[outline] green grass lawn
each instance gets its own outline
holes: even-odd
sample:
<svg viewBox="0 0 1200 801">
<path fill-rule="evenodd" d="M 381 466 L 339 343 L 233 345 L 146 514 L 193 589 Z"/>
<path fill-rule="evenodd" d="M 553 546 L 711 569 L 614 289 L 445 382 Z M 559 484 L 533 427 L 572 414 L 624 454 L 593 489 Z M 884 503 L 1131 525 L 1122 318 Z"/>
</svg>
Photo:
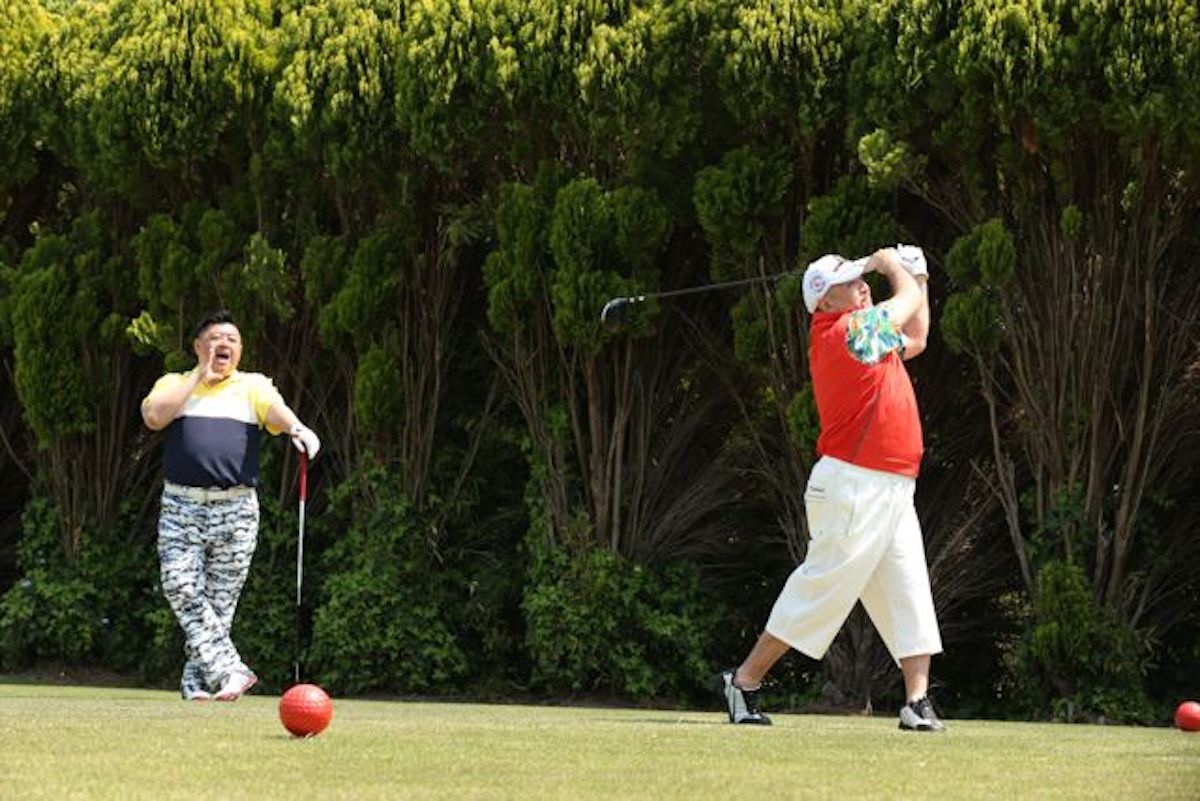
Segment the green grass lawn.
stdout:
<svg viewBox="0 0 1200 801">
<path fill-rule="evenodd" d="M 558 799 L 917 798 L 1033 798 L 1200 799 L 1200 736 L 1171 729 L 954 721 L 945 735 L 902 734 L 893 718 L 778 715 L 772 728 L 729 726 L 721 712 L 703 712 L 335 700 L 335 719 L 322 735 L 305 741 L 291 738 L 277 720 L 278 697 L 250 695 L 235 703 L 184 703 L 173 693 L 144 690 L 0 683 L 0 799 L 243 799 L 554 798 Z"/>
</svg>

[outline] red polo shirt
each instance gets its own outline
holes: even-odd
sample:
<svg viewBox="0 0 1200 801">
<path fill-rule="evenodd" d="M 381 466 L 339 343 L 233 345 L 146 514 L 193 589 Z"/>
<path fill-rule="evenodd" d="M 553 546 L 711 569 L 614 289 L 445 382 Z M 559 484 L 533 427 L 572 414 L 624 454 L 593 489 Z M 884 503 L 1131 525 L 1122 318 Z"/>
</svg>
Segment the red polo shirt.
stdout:
<svg viewBox="0 0 1200 801">
<path fill-rule="evenodd" d="M 900 354 L 902 341 L 898 327 L 892 322 L 882 306 L 864 310 L 814 313 L 810 328 L 810 369 L 821 428 L 817 446 L 818 455 L 829 456 L 866 468 L 917 477 L 923 450 L 922 432 L 914 391 Z"/>
</svg>

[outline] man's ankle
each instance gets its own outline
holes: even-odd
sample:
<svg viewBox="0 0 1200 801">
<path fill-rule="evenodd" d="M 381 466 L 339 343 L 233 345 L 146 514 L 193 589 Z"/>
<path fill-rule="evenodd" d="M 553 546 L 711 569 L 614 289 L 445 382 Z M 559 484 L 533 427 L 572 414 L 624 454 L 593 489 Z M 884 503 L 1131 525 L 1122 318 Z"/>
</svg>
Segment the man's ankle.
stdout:
<svg viewBox="0 0 1200 801">
<path fill-rule="evenodd" d="M 739 689 L 744 691 L 755 692 L 761 689 L 761 680 L 751 683 L 739 680 L 740 666 L 735 669 L 732 678 L 732 684 Z"/>
</svg>

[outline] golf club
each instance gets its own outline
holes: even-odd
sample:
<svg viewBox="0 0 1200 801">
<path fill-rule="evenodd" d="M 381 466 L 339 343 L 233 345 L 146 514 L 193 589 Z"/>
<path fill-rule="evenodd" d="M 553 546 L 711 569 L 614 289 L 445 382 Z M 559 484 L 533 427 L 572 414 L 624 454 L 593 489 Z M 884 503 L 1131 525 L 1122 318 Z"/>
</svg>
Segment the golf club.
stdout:
<svg viewBox="0 0 1200 801">
<path fill-rule="evenodd" d="M 652 299 L 658 299 L 728 289 L 753 284 L 775 282 L 787 277 L 800 274 L 799 271 L 790 271 L 767 276 L 759 276 L 685 288 L 630 296 L 613 298 L 606 302 L 600 314 L 601 321 L 608 330 L 616 332 L 628 319 L 633 305 Z"/>
<path fill-rule="evenodd" d="M 294 680 L 297 685 L 300 681 L 300 648 L 302 615 L 301 611 L 303 567 L 305 512 L 307 493 L 308 452 L 301 451 L 300 456 L 299 489 L 299 529 L 296 567 L 295 626 L 294 659 Z"/>
<path fill-rule="evenodd" d="M 802 270 L 792 270 L 768 276 L 759 276 L 685 288 L 625 297 L 611 298 L 603 307 L 600 316 L 602 324 L 610 331 L 616 331 L 627 321 L 633 305 L 651 299 L 657 299 L 733 288 L 752 284 L 776 282 L 790 276 L 802 275 Z M 865 267 L 871 256 L 865 256 L 849 262 L 853 264 L 861 264 Z"/>
</svg>

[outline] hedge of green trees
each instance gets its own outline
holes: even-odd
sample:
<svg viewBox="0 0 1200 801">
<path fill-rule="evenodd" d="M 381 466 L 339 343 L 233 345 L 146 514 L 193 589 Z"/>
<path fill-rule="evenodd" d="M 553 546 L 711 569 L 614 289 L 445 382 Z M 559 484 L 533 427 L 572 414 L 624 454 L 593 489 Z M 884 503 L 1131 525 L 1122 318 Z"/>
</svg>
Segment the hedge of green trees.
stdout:
<svg viewBox="0 0 1200 801">
<path fill-rule="evenodd" d="M 302 639 L 305 674 L 336 691 L 487 697 L 583 697 L 700 704 L 708 677 L 744 652 L 807 541 L 801 494 L 817 435 L 796 269 L 824 251 L 858 255 L 898 241 L 921 243 L 931 258 L 935 331 L 928 354 L 911 363 L 928 445 L 917 496 L 947 652 L 935 661 L 938 700 L 950 715 L 1159 722 L 1200 677 L 1200 123 L 1200 20 L 1193 0 L 590 0 L 8 0 L 0 12 L 0 670 L 56 665 L 105 668 L 171 687 L 180 663 L 181 636 L 157 585 L 155 546 L 160 440 L 141 425 L 137 404 L 162 371 L 187 368 L 190 324 L 215 306 L 235 311 L 248 344 L 242 366 L 268 373 L 326 443 L 312 475 Z M 274 439 L 264 453 L 260 544 L 234 635 L 268 688 L 289 682 L 293 646 L 297 468 L 293 449 Z M 772 708 L 891 704 L 899 677 L 860 610 L 821 664 L 792 656 L 776 671 Z M 757 276 L 778 281 L 650 304 L 622 331 L 604 330 L 598 312 L 611 296 Z"/>
</svg>

